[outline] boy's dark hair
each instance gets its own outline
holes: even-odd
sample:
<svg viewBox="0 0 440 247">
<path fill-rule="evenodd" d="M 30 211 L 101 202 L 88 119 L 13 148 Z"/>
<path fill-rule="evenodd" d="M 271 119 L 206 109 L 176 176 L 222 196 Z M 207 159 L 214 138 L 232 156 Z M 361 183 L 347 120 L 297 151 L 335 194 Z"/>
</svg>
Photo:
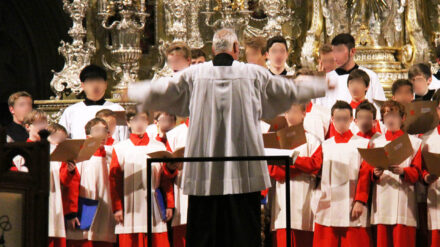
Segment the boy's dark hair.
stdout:
<svg viewBox="0 0 440 247">
<path fill-rule="evenodd" d="M 81 72 L 80 73 L 80 81 L 84 83 L 87 79 L 102 79 L 105 81 L 107 81 L 107 74 L 105 70 L 102 67 L 92 64 L 83 68 Z"/>
<path fill-rule="evenodd" d="M 92 128 L 96 125 L 100 123 L 102 123 L 106 128 L 108 131 L 108 126 L 106 121 L 100 118 L 93 118 L 86 123 L 85 128 L 86 135 L 90 135 L 91 131 Z"/>
<path fill-rule="evenodd" d="M 411 66 L 408 72 L 408 79 L 410 80 L 419 75 L 421 75 L 425 77 L 425 79 L 429 79 L 432 75 L 431 70 L 429 65 L 423 63 L 419 63 Z"/>
<path fill-rule="evenodd" d="M 332 39 L 331 44 L 333 46 L 341 45 L 342 44 L 346 46 L 349 50 L 355 47 L 355 40 L 353 36 L 351 34 L 347 33 L 342 33 L 337 35 Z"/>
<path fill-rule="evenodd" d="M 395 81 L 394 81 L 391 88 L 392 94 L 393 95 L 401 88 L 405 86 L 409 86 L 412 93 L 414 93 L 413 86 L 413 85 L 409 80 L 405 79 L 399 79 Z"/>
<path fill-rule="evenodd" d="M 354 69 L 356 70 L 351 71 L 348 77 L 347 82 L 347 86 L 348 86 L 350 81 L 356 79 L 361 79 L 364 83 L 367 88 L 369 87 L 370 82 L 370 78 L 366 72 L 362 70 L 358 69 Z"/>
<path fill-rule="evenodd" d="M 157 121 L 161 115 L 166 114 L 170 116 L 174 119 L 174 123 L 177 119 L 176 115 L 170 114 L 166 112 L 160 111 L 158 111 L 154 113 L 154 120 L 156 120 Z"/>
<path fill-rule="evenodd" d="M 273 45 L 273 44 L 277 43 L 281 43 L 285 45 L 286 49 L 287 52 L 288 50 L 287 42 L 285 38 L 281 36 L 275 36 L 267 40 L 267 44 L 266 46 L 267 52 Z"/>
<path fill-rule="evenodd" d="M 95 114 L 96 119 L 97 118 L 114 117 L 116 120 L 116 116 L 117 117 L 115 112 L 109 109 L 103 109 L 99 111 Z"/>
<path fill-rule="evenodd" d="M 370 111 L 373 115 L 373 120 L 376 120 L 377 109 L 376 108 L 373 104 L 367 101 L 364 101 L 356 107 L 355 114 L 356 119 L 359 111 L 363 110 Z"/>
<path fill-rule="evenodd" d="M 191 49 L 191 58 L 194 59 L 201 57 L 204 57 L 205 59 L 207 58 L 205 52 L 201 49 Z"/>
<path fill-rule="evenodd" d="M 389 101 L 384 102 L 380 109 L 381 116 L 382 122 L 384 119 L 384 115 L 388 112 L 398 112 L 401 118 L 403 118 L 405 115 L 405 109 L 404 105 L 396 101 L 392 100 L 387 100 Z"/>
<path fill-rule="evenodd" d="M 140 113 L 145 113 L 149 118 L 149 114 L 148 111 L 144 110 L 146 111 L 140 111 L 138 107 L 132 106 L 131 107 L 127 107 L 126 112 L 126 120 L 129 121 L 135 116 Z"/>
<path fill-rule="evenodd" d="M 53 123 L 49 125 L 47 129 L 50 133 L 50 134 L 54 134 L 55 132 L 60 131 L 67 135 L 68 135 L 67 131 L 64 126 L 61 125 L 57 123 Z"/>
<path fill-rule="evenodd" d="M 350 112 L 350 116 L 353 116 L 352 107 L 348 103 L 344 101 L 339 100 L 332 106 L 331 111 L 331 116 L 333 116 L 335 110 L 338 109 L 346 109 Z"/>
</svg>

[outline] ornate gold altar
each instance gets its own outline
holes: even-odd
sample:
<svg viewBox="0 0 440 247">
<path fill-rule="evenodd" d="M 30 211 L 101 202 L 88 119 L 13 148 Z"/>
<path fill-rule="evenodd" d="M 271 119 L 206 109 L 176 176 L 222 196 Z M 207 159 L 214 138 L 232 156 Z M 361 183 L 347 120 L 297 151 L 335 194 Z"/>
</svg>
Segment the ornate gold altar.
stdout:
<svg viewBox="0 0 440 247">
<path fill-rule="evenodd" d="M 349 32 L 355 37 L 357 45 L 356 62 L 377 72 L 388 95 L 392 81 L 406 77 L 408 66 L 417 62 L 432 62 L 433 70 L 439 68 L 433 58 L 432 49 L 440 40 L 440 1 L 430 0 L 229 0 L 63 0 L 65 12 L 73 19 L 73 27 L 68 31 L 72 39 L 71 43 L 62 42 L 58 52 L 65 57 L 65 66 L 62 71 L 54 73 L 54 78 L 51 83 L 55 96 L 51 99 L 34 102 L 42 109 L 51 113 L 51 120 L 56 121 L 65 107 L 77 101 L 81 92 L 78 76 L 80 70 L 90 62 L 103 65 L 111 76 L 109 80 L 108 96 L 118 102 L 120 90 L 137 80 L 152 78 L 156 74 L 160 77 L 169 73 L 164 57 L 164 49 L 170 42 L 178 40 L 185 41 L 192 48 L 201 48 L 209 55 L 213 31 L 221 27 L 230 27 L 236 30 L 241 40 L 249 36 L 260 36 L 269 37 L 281 34 L 288 40 L 290 53 L 288 63 L 292 68 L 301 66 L 316 67 L 317 52 L 321 44 L 328 42 L 338 33 Z"/>
</svg>

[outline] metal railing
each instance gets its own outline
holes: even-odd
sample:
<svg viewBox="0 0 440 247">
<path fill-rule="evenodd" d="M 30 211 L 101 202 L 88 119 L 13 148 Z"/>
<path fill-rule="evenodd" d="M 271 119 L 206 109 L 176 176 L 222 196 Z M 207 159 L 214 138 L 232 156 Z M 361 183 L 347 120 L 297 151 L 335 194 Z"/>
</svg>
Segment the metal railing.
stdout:
<svg viewBox="0 0 440 247">
<path fill-rule="evenodd" d="M 286 246 L 291 246 L 291 221 L 290 198 L 290 166 L 293 161 L 292 157 L 288 156 L 236 156 L 234 157 L 197 157 L 175 158 L 151 158 L 147 159 L 147 236 L 148 246 L 153 246 L 152 239 L 152 190 L 151 186 L 152 172 L 151 167 L 153 162 L 154 163 L 187 162 L 214 162 L 237 161 L 268 161 L 272 165 L 285 165 L 285 173 L 286 211 Z"/>
</svg>

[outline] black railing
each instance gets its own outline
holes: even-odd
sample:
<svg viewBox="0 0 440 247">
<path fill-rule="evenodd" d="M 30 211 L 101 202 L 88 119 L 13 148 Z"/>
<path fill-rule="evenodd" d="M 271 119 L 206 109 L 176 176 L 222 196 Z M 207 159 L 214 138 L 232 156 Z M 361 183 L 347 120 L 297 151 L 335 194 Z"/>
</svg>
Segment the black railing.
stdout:
<svg viewBox="0 0 440 247">
<path fill-rule="evenodd" d="M 274 165 L 285 165 L 286 207 L 286 246 L 291 246 L 291 227 L 290 194 L 290 164 L 292 164 L 292 157 L 288 156 L 249 156 L 245 157 L 241 156 L 235 157 L 197 157 L 175 158 L 151 158 L 147 159 L 147 236 L 148 246 L 153 246 L 152 239 L 152 191 L 151 184 L 152 172 L 151 167 L 152 163 L 159 163 L 182 162 L 214 162 L 237 161 L 267 161 Z"/>
</svg>

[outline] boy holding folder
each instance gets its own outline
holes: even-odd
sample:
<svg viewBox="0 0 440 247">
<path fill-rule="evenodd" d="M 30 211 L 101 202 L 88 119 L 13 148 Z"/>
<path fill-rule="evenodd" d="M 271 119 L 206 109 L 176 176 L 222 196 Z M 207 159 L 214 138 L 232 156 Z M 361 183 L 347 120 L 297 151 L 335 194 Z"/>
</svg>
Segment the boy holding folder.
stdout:
<svg viewBox="0 0 440 247">
<path fill-rule="evenodd" d="M 104 147 L 109 130 L 107 124 L 103 119 L 97 118 L 92 118 L 85 126 L 85 130 L 87 138 L 98 138 L 100 141 L 100 145 L 90 159 L 74 164 L 74 162 L 63 162 L 60 169 L 60 179 L 63 189 L 63 205 L 65 218 L 67 222 L 67 246 L 77 247 L 112 246 L 115 241 L 114 227 L 115 225 L 111 205 L 110 189 L 108 176 L 109 172 L 107 167 L 106 154 Z M 80 222 L 80 210 L 84 208 L 87 203 L 91 203 L 97 209 L 92 209 L 92 214 L 87 217 L 82 217 Z M 94 218 L 89 227 L 83 222 L 90 221 L 89 217 Z"/>
<path fill-rule="evenodd" d="M 114 146 L 110 170 L 110 182 L 112 205 L 114 217 L 117 223 L 115 230 L 119 240 L 119 246 L 128 247 L 142 247 L 147 246 L 147 202 L 146 180 L 147 168 L 146 161 L 150 154 L 159 151 L 166 151 L 165 145 L 161 142 L 149 137 L 145 131 L 148 124 L 148 117 L 146 113 L 139 112 L 135 108 L 127 110 L 127 123 L 131 131 L 129 139 L 118 143 Z M 159 214 L 159 207 L 158 205 L 160 198 L 152 197 L 153 219 L 153 246 L 161 247 L 165 247 L 169 246 L 167 231 L 167 226 L 165 221 L 171 219 L 173 205 L 167 203 L 166 215 Z M 152 190 L 159 188 L 161 184 L 169 186 L 161 188 L 166 195 L 167 199 L 173 200 L 172 182 L 165 183 L 161 183 L 160 179 L 163 168 L 161 164 L 153 163 L 152 168 Z M 169 174 L 173 178 L 176 174 Z M 157 190 L 151 194 L 157 193 Z"/>
<path fill-rule="evenodd" d="M 49 247 L 66 247 L 66 235 L 62 199 L 62 194 L 60 180 L 60 173 L 61 162 L 55 161 L 50 161 L 50 183 L 49 206 L 49 225 L 48 229 L 49 235 Z M 48 140 L 50 144 L 50 148 L 51 152 L 55 149 L 57 145 L 64 141 L 67 137 L 67 132 L 64 127 L 55 123 L 48 126 L 48 130 L 50 133 Z"/>
<path fill-rule="evenodd" d="M 427 212 L 428 218 L 429 242 L 429 246 L 433 247 L 436 246 L 440 246 L 440 180 L 438 179 L 439 173 L 435 171 L 428 165 L 432 164 L 435 166 L 439 166 L 440 162 L 439 163 L 440 157 L 437 155 L 440 154 L 440 123 L 436 128 L 426 133 L 422 137 L 423 163 L 422 178 L 423 182 L 428 186 L 427 197 L 427 202 L 428 208 Z M 437 92 L 432 99 L 437 103 L 437 113 L 440 118 L 440 96 Z M 434 157 L 433 162 L 430 162 L 429 156 Z"/>
<path fill-rule="evenodd" d="M 367 164 L 363 162 L 356 148 L 367 148 L 369 140 L 353 134 L 348 128 L 353 120 L 353 111 L 351 106 L 347 102 L 341 101 L 337 101 L 331 109 L 333 126 L 335 127 L 335 135 L 321 144 L 322 154 L 322 158 L 313 157 L 298 157 L 295 163 L 296 168 L 305 167 L 317 170 L 322 165 L 322 176 L 315 216 L 315 230 L 313 242 L 313 246 L 372 246 L 371 235 L 368 228 L 368 213 L 366 205 L 368 200 L 369 189 L 370 169 Z"/>
<path fill-rule="evenodd" d="M 388 170 L 384 170 L 379 168 L 374 168 L 373 173 L 373 189 L 372 210 L 371 223 L 377 227 L 377 247 L 398 246 L 415 246 L 417 221 L 417 204 L 414 184 L 418 181 L 421 170 L 421 156 L 420 147 L 421 143 L 420 139 L 410 135 L 409 138 L 412 149 L 412 154 L 400 164 L 390 166 Z M 374 148 L 383 147 L 394 140 L 405 134 L 401 129 L 405 118 L 405 110 L 403 105 L 395 101 L 391 100 L 385 102 L 381 108 L 381 113 L 382 119 L 387 129 L 385 134 L 373 140 L 371 146 Z"/>
<path fill-rule="evenodd" d="M 316 177 L 313 173 L 319 171 L 320 165 L 312 169 L 295 165 L 290 169 L 291 175 L 290 187 L 291 195 L 291 221 L 292 229 L 290 233 L 292 241 L 291 246 L 295 247 L 308 246 L 312 246 L 313 240 L 313 214 L 310 203 L 314 187 L 316 186 Z M 275 191 L 274 195 L 271 199 L 272 210 L 271 215 L 271 229 L 273 232 L 273 246 L 285 246 L 286 242 L 286 229 L 285 186 L 285 170 L 283 166 L 274 166 L 270 165 L 269 169 L 271 177 L 276 180 Z M 307 157 L 312 157 L 317 160 L 316 163 L 320 164 L 322 160 L 321 144 L 317 137 L 305 131 L 306 143 L 292 149 L 292 153 L 296 151 L 300 156 Z M 306 104 L 295 104 L 284 114 L 289 127 L 302 125 L 306 114 Z"/>
</svg>

